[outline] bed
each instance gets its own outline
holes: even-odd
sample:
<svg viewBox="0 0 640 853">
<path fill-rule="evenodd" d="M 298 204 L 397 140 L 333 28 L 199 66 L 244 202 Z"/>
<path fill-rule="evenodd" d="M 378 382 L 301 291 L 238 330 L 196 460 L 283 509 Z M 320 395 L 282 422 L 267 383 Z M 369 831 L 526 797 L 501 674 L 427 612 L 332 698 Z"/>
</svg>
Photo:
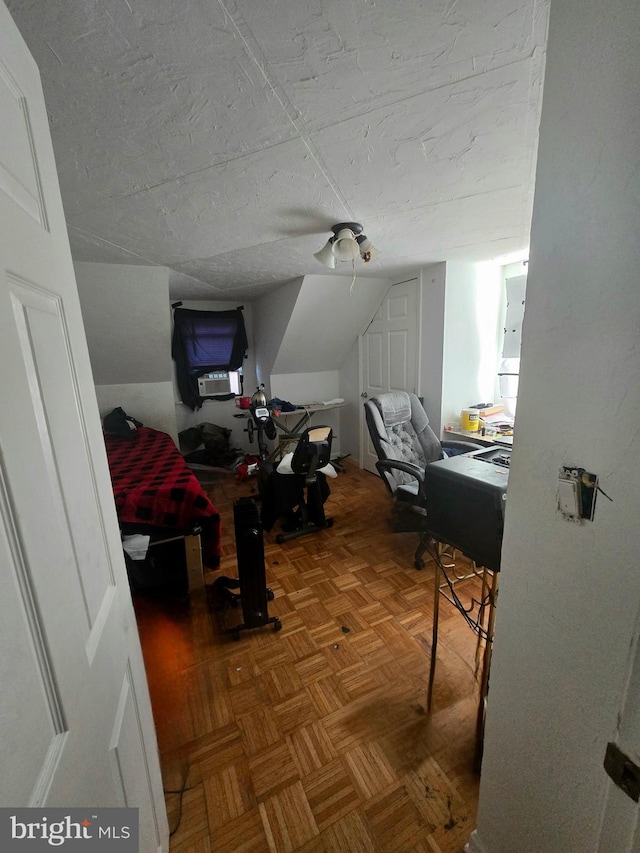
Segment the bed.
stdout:
<svg viewBox="0 0 640 853">
<path fill-rule="evenodd" d="M 220 558 L 220 515 L 189 468 L 169 435 L 141 425 L 126 438 L 105 433 L 105 442 L 116 508 L 123 536 L 137 533 L 151 536 L 151 544 L 189 536 L 199 533 L 202 547 L 202 560 L 208 568 L 217 568 Z"/>
</svg>

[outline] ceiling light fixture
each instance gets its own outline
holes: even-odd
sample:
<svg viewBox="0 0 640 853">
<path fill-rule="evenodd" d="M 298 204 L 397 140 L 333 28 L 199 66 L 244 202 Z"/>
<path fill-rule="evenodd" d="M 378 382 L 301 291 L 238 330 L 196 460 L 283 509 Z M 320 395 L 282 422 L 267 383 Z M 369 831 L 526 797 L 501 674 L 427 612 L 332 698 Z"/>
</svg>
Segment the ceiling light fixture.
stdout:
<svg viewBox="0 0 640 853">
<path fill-rule="evenodd" d="M 321 250 L 313 255 L 321 263 L 331 269 L 336 269 L 336 261 L 354 262 L 359 255 L 363 262 L 368 263 L 380 254 L 363 232 L 363 227 L 360 223 L 346 222 L 332 226 L 333 235 Z"/>
</svg>

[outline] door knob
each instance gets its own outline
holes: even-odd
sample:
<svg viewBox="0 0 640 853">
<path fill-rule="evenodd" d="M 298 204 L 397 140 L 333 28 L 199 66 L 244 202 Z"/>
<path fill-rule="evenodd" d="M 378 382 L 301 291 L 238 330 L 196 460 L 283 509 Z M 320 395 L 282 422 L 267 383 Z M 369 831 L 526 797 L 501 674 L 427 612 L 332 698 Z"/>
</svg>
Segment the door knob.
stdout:
<svg viewBox="0 0 640 853">
<path fill-rule="evenodd" d="M 360 398 L 367 399 L 368 397 L 368 396 L 367 392 L 362 392 L 360 396 L 362 397 Z"/>
</svg>

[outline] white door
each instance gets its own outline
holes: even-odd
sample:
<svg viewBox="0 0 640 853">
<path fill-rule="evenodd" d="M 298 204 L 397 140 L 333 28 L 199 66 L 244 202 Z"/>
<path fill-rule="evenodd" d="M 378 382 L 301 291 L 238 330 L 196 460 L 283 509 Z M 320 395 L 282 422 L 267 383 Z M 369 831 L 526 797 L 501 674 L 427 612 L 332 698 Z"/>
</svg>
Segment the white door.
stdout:
<svg viewBox="0 0 640 853">
<path fill-rule="evenodd" d="M 168 850 L 168 831 L 156 741 L 147 684 L 122 553 L 102 435 L 38 71 L 7 10 L 0 1 L 0 367 L 0 574 L 0 721 L 0 806 L 138 807 L 142 852 Z"/>
<path fill-rule="evenodd" d="M 626 683 L 626 693 L 617 718 L 618 722 L 617 731 L 613 740 L 622 755 L 628 759 L 631 765 L 628 769 L 614 761 L 614 772 L 622 767 L 623 789 L 625 782 L 635 789 L 634 796 L 638 795 L 638 780 L 640 776 L 640 620 L 636 626 L 635 649 L 631 656 Z M 637 801 L 612 781 L 610 781 L 602 815 L 600 836 L 597 848 L 598 853 L 640 853 L 640 808 Z"/>
<path fill-rule="evenodd" d="M 418 377 L 418 309 L 419 303 L 417 278 L 391 286 L 361 341 L 362 400 L 388 390 L 404 390 L 416 393 Z M 370 439 L 363 410 L 361 416 L 361 433 L 362 467 L 377 474 L 375 466 L 377 456 Z"/>
</svg>

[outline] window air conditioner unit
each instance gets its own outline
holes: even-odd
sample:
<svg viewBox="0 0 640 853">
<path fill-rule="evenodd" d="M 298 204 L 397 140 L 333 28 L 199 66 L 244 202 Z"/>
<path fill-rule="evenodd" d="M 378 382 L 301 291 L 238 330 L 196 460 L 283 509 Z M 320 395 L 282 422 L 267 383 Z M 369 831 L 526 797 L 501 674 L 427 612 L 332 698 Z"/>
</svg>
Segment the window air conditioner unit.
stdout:
<svg viewBox="0 0 640 853">
<path fill-rule="evenodd" d="M 229 372 L 225 371 L 217 371 L 204 374 L 198 378 L 198 392 L 201 397 L 213 396 L 220 394 L 227 394 L 232 393 L 232 387 Z"/>
</svg>

